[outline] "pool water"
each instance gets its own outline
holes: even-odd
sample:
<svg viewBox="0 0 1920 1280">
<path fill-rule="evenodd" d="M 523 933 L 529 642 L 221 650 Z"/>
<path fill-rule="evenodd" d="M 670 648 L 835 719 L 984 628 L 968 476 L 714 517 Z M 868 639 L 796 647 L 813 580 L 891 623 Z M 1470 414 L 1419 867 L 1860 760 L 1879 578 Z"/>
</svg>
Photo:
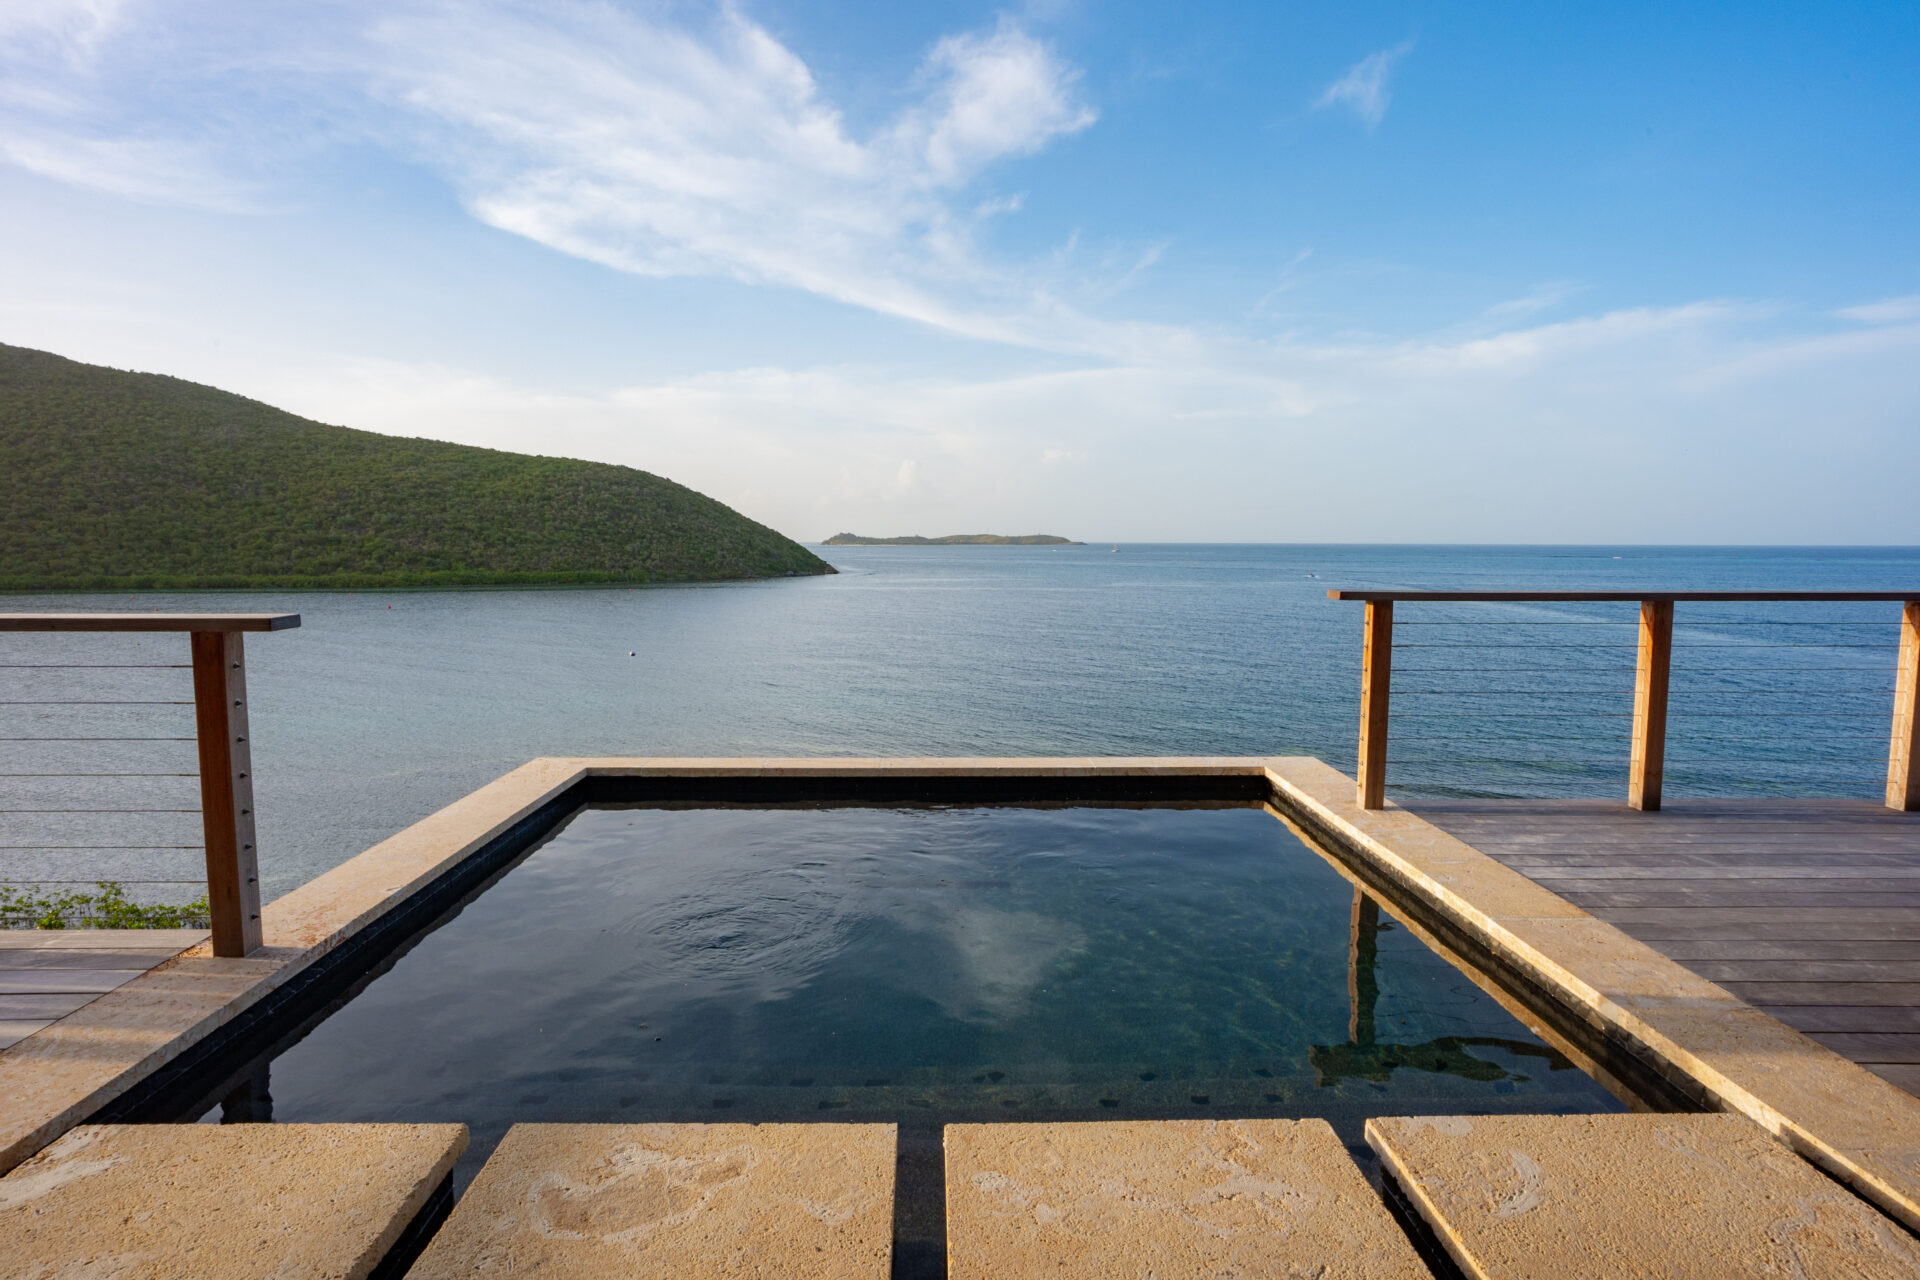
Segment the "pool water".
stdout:
<svg viewBox="0 0 1920 1280">
<path fill-rule="evenodd" d="M 955 1121 L 1235 1116 L 1326 1116 L 1354 1146 L 1366 1116 L 1382 1114 L 1613 1111 L 1623 1104 L 1552 1050 L 1477 986 L 1392 919 L 1271 814 L 1259 808 L 617 808 L 585 811 L 269 1064 L 274 1120 L 465 1121 L 474 1131 L 462 1184 L 514 1121 L 880 1120 L 923 1127 Z"/>
</svg>

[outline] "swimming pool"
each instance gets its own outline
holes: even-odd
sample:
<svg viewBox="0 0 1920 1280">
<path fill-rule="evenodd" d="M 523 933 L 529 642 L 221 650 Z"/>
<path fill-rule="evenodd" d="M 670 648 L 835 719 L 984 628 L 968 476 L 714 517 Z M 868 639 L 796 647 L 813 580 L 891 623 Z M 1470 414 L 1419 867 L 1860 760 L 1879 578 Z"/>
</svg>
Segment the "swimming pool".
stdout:
<svg viewBox="0 0 1920 1280">
<path fill-rule="evenodd" d="M 584 809 L 300 1037 L 262 1060 L 246 1099 L 207 1116 L 270 1113 L 275 1120 L 459 1120 L 474 1130 L 462 1182 L 512 1123 L 523 1121 L 889 1119 L 917 1130 L 957 1121 L 1222 1116 L 1325 1116 L 1355 1146 L 1370 1114 L 1605 1111 L 1625 1105 L 1555 1050 L 1262 807 L 951 807 L 617 807 Z"/>
</svg>

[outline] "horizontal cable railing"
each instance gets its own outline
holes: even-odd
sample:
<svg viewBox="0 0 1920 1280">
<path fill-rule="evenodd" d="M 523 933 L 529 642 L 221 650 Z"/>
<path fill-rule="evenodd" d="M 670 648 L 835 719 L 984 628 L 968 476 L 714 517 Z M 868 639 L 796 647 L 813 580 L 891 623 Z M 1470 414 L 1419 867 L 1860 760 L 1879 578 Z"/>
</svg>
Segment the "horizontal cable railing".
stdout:
<svg viewBox="0 0 1920 1280">
<path fill-rule="evenodd" d="M 301 619 L 293 614 L 125 614 L 0 614 L 0 633 L 101 632 L 70 662 L 50 661 L 45 640 L 7 634 L 0 646 L 0 816 L 0 916 L 33 918 L 81 910 L 99 918 L 169 919 L 193 914 L 188 907 L 156 912 L 153 899 L 179 898 L 192 887 L 203 887 L 215 955 L 241 957 L 261 945 L 260 902 L 243 634 L 297 628 Z"/>
<path fill-rule="evenodd" d="M 1913 770 L 1920 675 L 1920 592 L 1462 592 L 1333 590 L 1330 598 L 1365 602 L 1357 782 L 1362 807 L 1380 808 L 1389 792 L 1428 796 L 1625 796 L 1632 807 L 1655 810 L 1670 787 L 1700 795 L 1844 795 L 1877 792 L 1895 809 L 1920 809 L 1920 778 Z"/>
</svg>

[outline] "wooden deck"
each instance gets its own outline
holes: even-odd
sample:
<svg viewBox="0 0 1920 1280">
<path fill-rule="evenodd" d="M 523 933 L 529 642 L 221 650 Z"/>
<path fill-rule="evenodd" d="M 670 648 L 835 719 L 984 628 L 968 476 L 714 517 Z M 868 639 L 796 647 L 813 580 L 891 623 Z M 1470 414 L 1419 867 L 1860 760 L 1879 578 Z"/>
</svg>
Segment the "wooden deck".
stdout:
<svg viewBox="0 0 1920 1280">
<path fill-rule="evenodd" d="M 206 930 L 30 930 L 0 929 L 0 1049 L 6 1048 L 208 938 Z"/>
<path fill-rule="evenodd" d="M 1869 801 L 1817 800 L 1670 801 L 1658 812 L 1638 812 L 1615 800 L 1417 800 L 1405 807 L 1907 1091 L 1920 1095 L 1920 813 L 1900 813 Z"/>
</svg>

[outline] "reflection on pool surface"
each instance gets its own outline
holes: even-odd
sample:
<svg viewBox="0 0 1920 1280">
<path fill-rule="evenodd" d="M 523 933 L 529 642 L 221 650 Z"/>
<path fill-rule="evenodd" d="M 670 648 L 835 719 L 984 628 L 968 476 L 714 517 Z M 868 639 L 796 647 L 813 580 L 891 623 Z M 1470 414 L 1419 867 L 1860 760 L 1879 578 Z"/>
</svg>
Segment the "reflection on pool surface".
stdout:
<svg viewBox="0 0 1920 1280">
<path fill-rule="evenodd" d="M 1621 1110 L 1621 1105 L 1379 908 L 1263 809 L 738 808 L 587 810 L 271 1063 L 275 1120 L 459 1120 L 474 1128 L 469 1173 L 513 1121 L 884 1119 L 921 1127 L 959 1120 L 1321 1115 L 1353 1143 L 1369 1114 Z"/>
</svg>

